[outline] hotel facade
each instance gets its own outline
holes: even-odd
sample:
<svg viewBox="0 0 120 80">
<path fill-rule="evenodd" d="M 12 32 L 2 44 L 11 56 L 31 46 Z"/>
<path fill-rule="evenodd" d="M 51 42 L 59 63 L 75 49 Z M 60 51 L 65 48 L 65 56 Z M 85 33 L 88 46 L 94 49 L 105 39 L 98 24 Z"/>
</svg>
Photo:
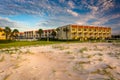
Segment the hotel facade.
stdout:
<svg viewBox="0 0 120 80">
<path fill-rule="evenodd" d="M 71 24 L 73 25 L 68 25 L 60 27 L 58 27 L 57 34 L 57 38 L 63 40 L 67 40 L 65 39 L 72 40 L 78 39 L 81 40 L 96 39 L 101 39 L 102 40 L 106 39 L 111 38 L 111 28 L 107 27 L 103 27 L 93 26 L 89 26 L 79 25 Z"/>
<path fill-rule="evenodd" d="M 35 31 L 30 31 L 20 32 L 19 35 L 19 39 L 39 39 L 40 37 L 37 30 Z M 47 38 L 47 37 L 51 38 L 53 36 L 51 34 L 54 29 L 49 29 L 47 30 L 43 30 L 43 33 L 41 34 L 41 38 Z"/>
<path fill-rule="evenodd" d="M 54 31 L 56 32 L 56 36 L 54 37 L 60 40 L 79 40 L 83 41 L 81 40 L 97 39 L 103 40 L 106 39 L 111 38 L 111 28 L 109 27 L 91 26 L 88 26 L 82 25 L 70 24 L 72 25 L 67 25 L 56 28 L 58 29 L 53 29 L 43 30 L 43 33 L 41 34 L 41 38 L 53 38 L 52 33 Z M 18 36 L 20 40 L 21 39 L 39 39 L 40 37 L 37 30 L 35 31 L 30 31 L 20 32 Z M 0 28 L 0 40 L 4 40 L 6 39 L 4 31 L 4 29 Z"/>
</svg>

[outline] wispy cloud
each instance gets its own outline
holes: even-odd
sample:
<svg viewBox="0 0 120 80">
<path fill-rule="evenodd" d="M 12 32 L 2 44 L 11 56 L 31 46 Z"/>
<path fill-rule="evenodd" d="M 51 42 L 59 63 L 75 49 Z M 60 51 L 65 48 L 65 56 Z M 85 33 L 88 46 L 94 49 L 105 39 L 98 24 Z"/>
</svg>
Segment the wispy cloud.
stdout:
<svg viewBox="0 0 120 80">
<path fill-rule="evenodd" d="M 67 9 L 67 12 L 72 15 L 76 17 L 79 15 L 78 13 L 71 10 Z"/>
<path fill-rule="evenodd" d="M 68 1 L 68 4 L 70 8 L 75 8 L 74 3 L 72 1 Z"/>
<path fill-rule="evenodd" d="M 19 29 L 20 31 L 24 31 L 29 29 L 30 31 L 31 27 L 29 27 L 29 25 L 24 23 L 11 20 L 8 18 L 6 18 L 0 17 L 0 26 L 4 28 L 5 27 L 10 27 L 12 29 Z"/>
</svg>

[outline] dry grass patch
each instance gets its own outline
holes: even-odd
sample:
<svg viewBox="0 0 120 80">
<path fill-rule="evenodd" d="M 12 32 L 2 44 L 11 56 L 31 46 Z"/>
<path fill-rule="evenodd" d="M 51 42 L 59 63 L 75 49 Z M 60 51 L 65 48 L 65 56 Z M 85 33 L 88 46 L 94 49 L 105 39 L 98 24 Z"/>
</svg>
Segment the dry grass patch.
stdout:
<svg viewBox="0 0 120 80">
<path fill-rule="evenodd" d="M 68 52 L 64 52 L 67 54 L 72 54 L 74 52 L 66 51 Z"/>
<path fill-rule="evenodd" d="M 7 80 L 10 75 L 10 74 L 6 75 L 5 76 L 3 79 L 3 80 Z"/>
<path fill-rule="evenodd" d="M 21 49 L 15 48 L 8 48 L 6 49 L 2 49 L 1 52 L 8 54 L 15 54 L 21 51 L 19 50 Z"/>
<path fill-rule="evenodd" d="M 20 67 L 19 62 L 15 64 L 14 63 L 13 69 L 16 69 Z"/>
<path fill-rule="evenodd" d="M 85 48 L 82 48 L 78 51 L 81 53 L 85 52 L 83 51 L 88 51 L 87 47 L 83 47 Z"/>
<path fill-rule="evenodd" d="M 103 54 L 101 53 L 96 53 L 98 54 L 96 55 L 103 56 Z"/>
<path fill-rule="evenodd" d="M 98 69 L 95 71 L 91 72 L 91 74 L 98 74 L 106 76 L 110 77 L 109 78 L 108 80 L 116 80 L 113 75 L 112 75 L 110 71 L 108 71 L 105 69 Z"/>
<path fill-rule="evenodd" d="M 55 45 L 57 46 L 52 46 L 52 48 L 62 50 L 69 49 L 69 47 L 61 46 Z"/>
<path fill-rule="evenodd" d="M 120 59 L 120 52 L 113 53 L 111 52 L 107 54 L 112 57 L 117 57 L 115 58 Z"/>
<path fill-rule="evenodd" d="M 100 61 L 100 62 L 104 60 L 101 58 L 99 58 L 98 61 Z"/>
<path fill-rule="evenodd" d="M 28 49 L 23 53 L 28 54 L 34 54 Z"/>
<path fill-rule="evenodd" d="M 91 58 L 95 56 L 96 55 L 87 55 L 86 58 Z"/>
<path fill-rule="evenodd" d="M 0 60 L 0 62 L 3 62 L 5 59 L 3 55 Z"/>
</svg>

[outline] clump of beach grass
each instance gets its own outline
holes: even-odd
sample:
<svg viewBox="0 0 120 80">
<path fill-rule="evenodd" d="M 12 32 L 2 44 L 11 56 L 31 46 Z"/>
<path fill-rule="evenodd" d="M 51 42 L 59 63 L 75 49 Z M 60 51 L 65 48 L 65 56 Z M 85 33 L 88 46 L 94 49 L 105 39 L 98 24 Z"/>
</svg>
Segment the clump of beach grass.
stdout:
<svg viewBox="0 0 120 80">
<path fill-rule="evenodd" d="M 101 53 L 96 53 L 98 54 L 96 55 L 103 56 L 103 54 Z"/>
<path fill-rule="evenodd" d="M 52 48 L 62 50 L 69 49 L 69 47 L 59 46 L 52 46 Z"/>
<path fill-rule="evenodd" d="M 0 60 L 0 62 L 3 62 L 5 59 L 3 55 Z"/>
<path fill-rule="evenodd" d="M 117 57 L 115 58 L 120 59 L 120 52 L 113 53 L 111 52 L 107 54 L 110 55 L 112 57 Z"/>
<path fill-rule="evenodd" d="M 16 54 L 19 50 L 19 49 L 15 47 L 16 48 L 12 48 L 2 49 L 1 52 L 3 52 L 7 54 Z"/>
<path fill-rule="evenodd" d="M 55 73 L 56 71 L 57 70 L 53 69 L 52 72 Z"/>
<path fill-rule="evenodd" d="M 85 48 L 81 48 L 79 51 L 80 53 L 84 53 L 83 52 L 88 50 L 87 47 L 83 47 Z"/>
<path fill-rule="evenodd" d="M 111 67 L 110 65 L 106 65 L 106 67 L 104 68 L 96 69 L 96 70 L 91 72 L 91 74 L 98 74 L 103 75 L 108 77 L 109 79 L 106 80 L 117 80 L 115 78 L 110 71 L 107 70 L 110 69 L 114 69 L 116 67 Z"/>
<path fill-rule="evenodd" d="M 103 59 L 101 58 L 99 58 L 98 61 L 103 61 Z"/>
<path fill-rule="evenodd" d="M 13 68 L 16 69 L 20 67 L 21 66 L 17 63 L 18 64 L 15 64 Z"/>
<path fill-rule="evenodd" d="M 33 54 L 28 48 L 25 53 L 26 54 Z"/>
<path fill-rule="evenodd" d="M 6 75 L 5 76 L 3 79 L 3 80 L 7 80 L 10 75 L 10 74 Z"/>
<path fill-rule="evenodd" d="M 91 58 L 95 56 L 96 55 L 87 55 L 86 58 Z"/>
<path fill-rule="evenodd" d="M 72 52 L 68 51 L 64 53 L 68 54 L 72 54 Z"/>
</svg>

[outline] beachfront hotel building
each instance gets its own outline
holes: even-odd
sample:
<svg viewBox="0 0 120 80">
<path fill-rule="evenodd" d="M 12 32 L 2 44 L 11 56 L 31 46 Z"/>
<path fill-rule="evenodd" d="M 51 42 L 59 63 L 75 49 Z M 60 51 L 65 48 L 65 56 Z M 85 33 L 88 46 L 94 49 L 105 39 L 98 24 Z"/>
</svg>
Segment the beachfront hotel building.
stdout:
<svg viewBox="0 0 120 80">
<path fill-rule="evenodd" d="M 55 29 L 46 29 L 48 30 L 43 30 L 43 32 L 41 36 L 41 38 L 49 38 L 47 37 L 51 38 L 54 36 L 51 35 L 52 33 Z"/>
<path fill-rule="evenodd" d="M 5 33 L 3 28 L 0 28 L 0 40 L 6 40 L 6 38 Z"/>
<path fill-rule="evenodd" d="M 56 30 L 56 38 L 60 40 L 79 40 L 83 41 L 81 40 L 97 39 L 102 40 L 106 39 L 111 38 L 111 28 L 109 27 L 93 26 L 78 25 L 74 24 L 69 24 L 71 25 L 67 25 L 56 28 L 58 29 L 53 29 L 43 30 L 43 33 L 41 34 L 41 38 L 53 38 L 53 36 L 51 34 L 53 30 Z M 39 35 L 37 30 L 35 31 L 30 31 L 20 32 L 19 34 L 19 38 L 22 39 L 39 39 Z"/>
<path fill-rule="evenodd" d="M 78 39 L 81 40 L 96 39 L 101 39 L 102 40 L 107 39 L 111 37 L 111 28 L 110 27 L 106 27 L 94 26 L 88 26 L 80 25 L 70 24 L 72 25 L 67 25 L 60 27 L 57 28 L 57 38 L 63 40 L 67 40 L 65 39 L 72 40 Z"/>
<path fill-rule="evenodd" d="M 39 35 L 37 30 L 33 31 L 35 30 L 31 31 L 29 31 L 21 32 L 19 34 L 19 38 L 22 39 L 39 39 Z M 49 29 L 47 30 L 43 30 L 43 33 L 41 34 L 41 38 L 47 38 L 47 37 L 51 38 L 53 36 L 51 34 L 54 29 Z"/>
</svg>

